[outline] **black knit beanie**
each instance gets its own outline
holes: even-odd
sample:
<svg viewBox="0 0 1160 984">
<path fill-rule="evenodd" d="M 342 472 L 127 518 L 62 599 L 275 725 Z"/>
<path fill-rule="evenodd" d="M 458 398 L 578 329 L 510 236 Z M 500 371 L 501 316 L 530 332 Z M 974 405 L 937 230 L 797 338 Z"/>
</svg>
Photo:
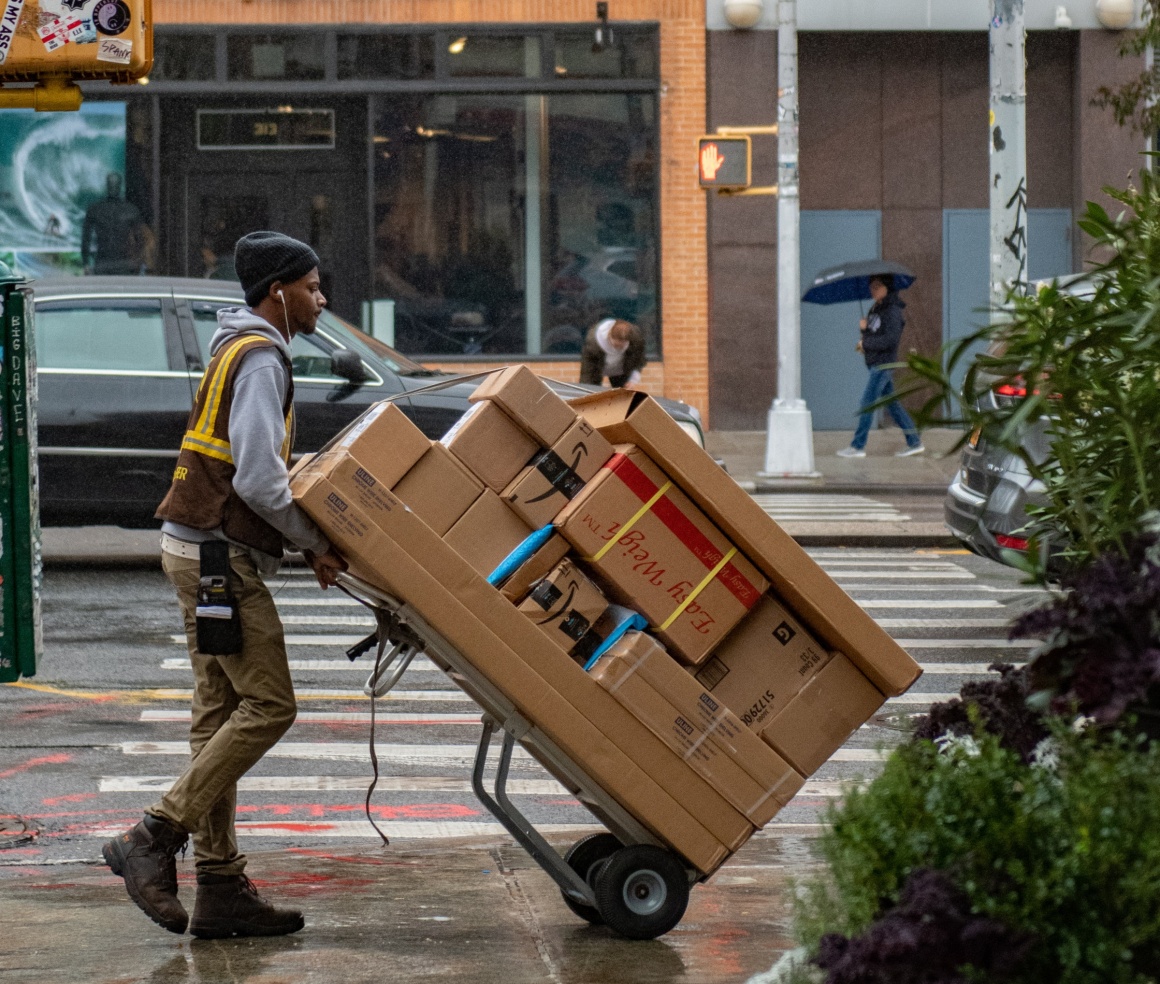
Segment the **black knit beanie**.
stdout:
<svg viewBox="0 0 1160 984">
<path fill-rule="evenodd" d="M 281 233 L 270 231 L 255 231 L 239 239 L 235 247 L 235 267 L 248 305 L 253 306 L 261 302 L 274 282 L 293 283 L 319 265 L 319 258 L 310 246 Z"/>
</svg>

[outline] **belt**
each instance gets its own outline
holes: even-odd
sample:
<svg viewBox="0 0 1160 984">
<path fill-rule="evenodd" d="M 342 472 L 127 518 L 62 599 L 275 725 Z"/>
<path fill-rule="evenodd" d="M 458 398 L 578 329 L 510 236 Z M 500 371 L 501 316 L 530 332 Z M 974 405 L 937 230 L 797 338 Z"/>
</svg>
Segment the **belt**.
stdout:
<svg viewBox="0 0 1160 984">
<path fill-rule="evenodd" d="M 195 560 L 200 560 L 200 544 L 180 539 L 163 532 L 161 539 L 161 547 L 162 551 L 181 558 Z M 233 545 L 229 545 L 229 557 L 248 555 L 248 551 L 244 548 Z"/>
</svg>

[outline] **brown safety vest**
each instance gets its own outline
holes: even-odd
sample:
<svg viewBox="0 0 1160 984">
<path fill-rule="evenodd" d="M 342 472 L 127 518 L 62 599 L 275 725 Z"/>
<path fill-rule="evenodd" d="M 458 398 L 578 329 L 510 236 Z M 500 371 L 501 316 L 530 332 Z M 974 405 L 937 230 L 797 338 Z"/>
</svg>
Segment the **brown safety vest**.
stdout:
<svg viewBox="0 0 1160 984">
<path fill-rule="evenodd" d="M 220 528 L 228 539 L 275 557 L 282 556 L 283 540 L 282 533 L 260 517 L 237 495 L 232 483 L 236 470 L 230 447 L 228 430 L 235 377 L 245 355 L 260 348 L 276 348 L 287 370 L 288 388 L 283 410 L 286 423 L 286 435 L 280 453 L 288 465 L 294 438 L 293 389 L 292 367 L 272 340 L 257 334 L 244 334 L 222 347 L 212 359 L 201 380 L 178 457 L 171 487 L 155 514 L 156 518 L 200 530 L 211 531 Z"/>
</svg>

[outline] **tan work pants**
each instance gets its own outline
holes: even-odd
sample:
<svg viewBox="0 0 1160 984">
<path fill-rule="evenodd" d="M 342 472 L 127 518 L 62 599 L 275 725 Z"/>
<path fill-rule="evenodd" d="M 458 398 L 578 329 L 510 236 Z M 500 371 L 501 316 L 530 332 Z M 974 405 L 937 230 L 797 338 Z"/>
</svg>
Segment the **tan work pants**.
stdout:
<svg viewBox="0 0 1160 984">
<path fill-rule="evenodd" d="M 241 874 L 246 858 L 238 852 L 235 830 L 236 783 L 279 740 L 296 718 L 296 704 L 288 665 L 282 625 L 270 593 L 248 555 L 231 557 L 232 585 L 239 605 L 243 636 L 242 654 L 222 657 L 201 654 L 196 647 L 196 595 L 200 572 L 200 562 L 163 553 L 163 569 L 177 592 L 185 626 L 194 679 L 189 767 L 159 802 L 146 811 L 192 832 L 197 871 L 223 875 Z"/>
</svg>

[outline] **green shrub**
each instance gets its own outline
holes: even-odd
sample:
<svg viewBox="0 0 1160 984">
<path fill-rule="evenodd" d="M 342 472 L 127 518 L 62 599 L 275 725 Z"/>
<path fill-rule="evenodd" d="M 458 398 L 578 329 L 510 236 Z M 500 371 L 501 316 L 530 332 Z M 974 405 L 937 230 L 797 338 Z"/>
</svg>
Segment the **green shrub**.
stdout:
<svg viewBox="0 0 1160 984">
<path fill-rule="evenodd" d="M 830 870 L 798 891 L 797 926 L 800 941 L 813 951 L 827 932 L 856 937 L 898 902 L 909 874 L 922 869 L 943 870 L 966 895 L 974 912 L 1035 939 L 1014 981 L 1026 984 L 1139 984 L 1156 980 L 1160 961 L 1160 771 L 1160 746 L 1091 730 L 1081 733 L 1057 729 L 1052 738 L 1052 765 L 1029 765 L 990 734 L 949 740 L 941 750 L 932 742 L 916 741 L 895 751 L 876 780 L 831 809 L 820 847 Z"/>
</svg>

